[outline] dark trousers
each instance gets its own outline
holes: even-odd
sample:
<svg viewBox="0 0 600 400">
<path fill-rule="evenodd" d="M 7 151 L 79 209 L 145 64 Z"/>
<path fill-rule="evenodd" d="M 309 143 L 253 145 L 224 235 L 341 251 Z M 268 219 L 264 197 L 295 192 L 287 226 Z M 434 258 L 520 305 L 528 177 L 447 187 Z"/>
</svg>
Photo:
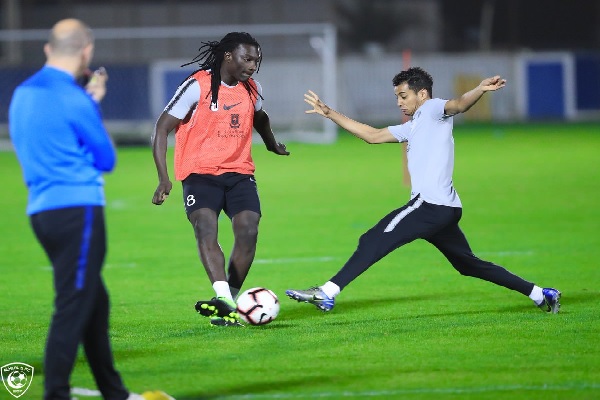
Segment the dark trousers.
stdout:
<svg viewBox="0 0 600 400">
<path fill-rule="evenodd" d="M 104 399 L 123 400 L 127 398 L 128 394 L 118 373 L 115 369 L 109 339 L 109 300 L 106 288 L 101 277 L 101 270 L 106 252 L 106 236 L 103 207 L 96 206 L 66 208 L 47 211 L 32 215 L 30 221 L 36 235 L 52 264 L 55 293 L 54 309 L 46 345 L 44 364 L 45 379 L 44 386 L 44 400 L 70 400 L 70 376 L 73 369 L 80 343 L 83 347 L 98 388 L 101 392 Z"/>
<path fill-rule="evenodd" d="M 508 271 L 502 267 L 491 262 L 482 260 L 473 254 L 467 240 L 458 225 L 462 215 L 462 209 L 453 207 L 430 204 L 416 197 L 404 206 L 389 213 L 372 228 L 360 237 L 357 249 L 343 267 L 331 280 L 342 289 L 380 259 L 396 249 L 417 239 L 425 239 L 436 247 L 448 260 L 457 271 L 463 275 L 479 278 L 516 291 L 528 296 L 532 291 L 534 284 L 524 280 Z"/>
</svg>

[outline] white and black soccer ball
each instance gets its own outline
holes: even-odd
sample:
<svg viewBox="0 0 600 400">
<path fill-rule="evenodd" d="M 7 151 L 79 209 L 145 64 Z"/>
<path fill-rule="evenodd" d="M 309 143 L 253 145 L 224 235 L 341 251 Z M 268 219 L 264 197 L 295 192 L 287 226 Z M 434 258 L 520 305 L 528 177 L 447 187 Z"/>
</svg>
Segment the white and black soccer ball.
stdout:
<svg viewBox="0 0 600 400">
<path fill-rule="evenodd" d="M 27 382 L 27 377 L 23 372 L 19 371 L 13 371 L 8 375 L 7 382 L 8 380 L 8 385 L 14 389 L 20 389 L 25 386 L 26 386 Z"/>
<path fill-rule="evenodd" d="M 241 319 L 247 323 L 253 325 L 264 325 L 270 323 L 277 317 L 280 310 L 280 304 L 278 298 L 271 290 L 261 287 L 256 287 L 247 290 L 238 296 L 237 301 L 237 311 Z"/>
</svg>

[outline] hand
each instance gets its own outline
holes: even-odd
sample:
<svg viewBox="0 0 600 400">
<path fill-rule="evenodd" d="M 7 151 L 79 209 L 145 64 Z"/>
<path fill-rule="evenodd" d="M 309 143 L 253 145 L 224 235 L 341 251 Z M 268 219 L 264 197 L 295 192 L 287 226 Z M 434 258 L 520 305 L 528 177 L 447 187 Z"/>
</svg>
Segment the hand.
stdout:
<svg viewBox="0 0 600 400">
<path fill-rule="evenodd" d="M 320 100 L 317 94 L 310 90 L 309 89 L 308 93 L 304 94 L 304 101 L 314 108 L 314 109 L 305 111 L 305 113 L 317 113 L 327 118 L 332 109 Z"/>
<path fill-rule="evenodd" d="M 156 190 L 152 199 L 152 203 L 156 205 L 161 205 L 167 199 L 172 188 L 172 183 L 171 181 L 167 181 L 165 182 L 160 182 Z"/>
<path fill-rule="evenodd" d="M 85 87 L 87 93 L 98 103 L 103 99 L 106 93 L 106 83 L 108 79 L 108 75 L 104 67 L 100 67 L 99 69 L 93 72 L 88 82 Z"/>
<path fill-rule="evenodd" d="M 282 143 L 278 142 L 276 142 L 274 146 L 270 148 L 268 148 L 268 150 L 274 152 L 275 154 L 282 155 L 290 155 L 290 151 L 289 153 L 286 149 L 286 145 Z"/>
<path fill-rule="evenodd" d="M 485 79 L 481 82 L 479 86 L 484 92 L 489 91 L 494 91 L 499 89 L 505 86 L 506 82 L 506 79 L 504 79 L 497 75 L 497 76 L 492 77 Z"/>
</svg>

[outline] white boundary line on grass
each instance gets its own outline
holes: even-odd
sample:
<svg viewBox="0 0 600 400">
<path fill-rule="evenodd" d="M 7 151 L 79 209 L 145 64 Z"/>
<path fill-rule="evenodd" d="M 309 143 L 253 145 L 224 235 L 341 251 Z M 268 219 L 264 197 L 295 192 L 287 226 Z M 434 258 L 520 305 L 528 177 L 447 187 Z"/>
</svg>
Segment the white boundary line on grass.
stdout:
<svg viewBox="0 0 600 400">
<path fill-rule="evenodd" d="M 531 256 L 535 254 L 535 252 L 531 250 L 514 251 L 508 250 L 506 251 L 484 252 L 475 252 L 475 255 L 482 254 L 480 255 L 489 256 Z"/>
<path fill-rule="evenodd" d="M 327 256 L 322 256 L 318 257 L 300 257 L 284 258 L 262 259 L 255 259 L 252 264 L 282 264 L 305 263 L 323 263 L 327 262 L 338 261 L 342 259 L 342 257 Z M 535 255 L 535 252 L 530 250 L 523 250 L 519 251 L 515 250 L 505 250 L 507 251 L 483 252 L 479 252 L 475 255 L 492 256 L 531 256 Z M 108 263 L 104 266 L 107 268 L 134 268 L 139 265 L 135 262 L 124 262 L 122 263 Z M 45 270 L 52 270 L 52 266 L 45 266 L 40 267 Z"/>
<path fill-rule="evenodd" d="M 104 268 L 134 268 L 138 267 L 138 264 L 134 262 L 131 262 L 127 263 L 108 263 L 104 265 Z M 44 270 L 51 271 L 52 270 L 52 266 L 48 265 L 44 266 L 40 268 Z"/>
<path fill-rule="evenodd" d="M 335 261 L 342 259 L 341 257 L 327 256 L 321 256 L 319 257 L 302 257 L 290 258 L 268 259 L 255 259 L 252 264 L 274 264 L 278 263 L 282 264 L 291 263 L 317 263 Z M 499 251 L 477 252 L 476 255 L 479 254 L 486 256 L 531 256 L 535 254 L 535 252 L 531 250 L 507 250 L 503 251 Z"/>
<path fill-rule="evenodd" d="M 560 385 L 551 384 L 549 385 L 516 385 L 455 388 L 421 388 L 392 390 L 355 392 L 351 391 L 289 394 L 282 393 L 266 394 L 248 394 L 242 395 L 220 396 L 213 399 L 217 400 L 249 400 L 272 399 L 311 399 L 326 398 L 379 397 L 416 394 L 467 394 L 491 392 L 498 391 L 502 392 L 519 390 L 536 391 L 575 390 L 600 389 L 600 383 L 582 383 L 567 383 Z M 84 388 L 72 388 L 71 394 L 86 397 L 97 397 L 101 396 L 100 391 Z"/>
<path fill-rule="evenodd" d="M 339 258 L 341 257 L 324 256 L 320 257 L 304 257 L 290 258 L 268 259 L 255 259 L 252 264 L 274 264 L 279 263 L 277 264 L 300 263 L 317 263 L 333 261 L 341 259 Z"/>
<path fill-rule="evenodd" d="M 342 259 L 339 257 L 324 256 L 320 257 L 308 257 L 286 258 L 262 259 L 255 259 L 252 264 L 278 264 L 309 263 L 321 263 L 339 260 Z M 124 262 L 122 263 L 107 263 L 104 268 L 111 268 L 109 269 L 118 268 L 133 268 L 138 267 L 138 263 L 134 262 Z M 52 270 L 52 266 L 46 265 L 48 266 L 42 266 L 41 268 L 48 271 Z"/>
<path fill-rule="evenodd" d="M 384 397 L 415 394 L 468 394 L 501 391 L 503 392 L 519 390 L 538 391 L 600 389 L 600 384 L 594 383 L 568 383 L 563 385 L 518 385 L 496 386 L 464 388 L 421 388 L 392 390 L 355 392 L 351 391 L 331 392 L 313 393 L 291 394 L 279 393 L 281 394 L 252 394 L 242 395 L 220 396 L 213 399 L 215 400 L 248 400 L 271 399 L 308 399 L 331 398 L 349 398 Z"/>
<path fill-rule="evenodd" d="M 101 392 L 97 390 L 89 389 L 86 388 L 72 387 L 70 393 L 73 397 L 73 395 L 88 397 L 97 397 L 101 396 Z"/>
</svg>

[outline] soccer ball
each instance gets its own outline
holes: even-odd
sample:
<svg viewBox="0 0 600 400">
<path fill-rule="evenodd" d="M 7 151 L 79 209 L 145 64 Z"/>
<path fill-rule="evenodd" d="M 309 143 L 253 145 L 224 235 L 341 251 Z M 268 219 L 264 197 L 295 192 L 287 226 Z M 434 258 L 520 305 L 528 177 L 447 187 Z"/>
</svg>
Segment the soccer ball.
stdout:
<svg viewBox="0 0 600 400">
<path fill-rule="evenodd" d="M 273 321 L 277 316 L 280 309 L 280 305 L 277 297 L 271 290 L 261 287 L 256 287 L 247 290 L 238 296 L 237 301 L 237 311 L 241 319 L 247 323 L 253 325 L 264 325 Z"/>
<path fill-rule="evenodd" d="M 27 378 L 25 374 L 20 371 L 12 371 L 8 376 L 8 385 L 15 389 L 19 389 L 25 386 L 27 382 Z"/>
</svg>

